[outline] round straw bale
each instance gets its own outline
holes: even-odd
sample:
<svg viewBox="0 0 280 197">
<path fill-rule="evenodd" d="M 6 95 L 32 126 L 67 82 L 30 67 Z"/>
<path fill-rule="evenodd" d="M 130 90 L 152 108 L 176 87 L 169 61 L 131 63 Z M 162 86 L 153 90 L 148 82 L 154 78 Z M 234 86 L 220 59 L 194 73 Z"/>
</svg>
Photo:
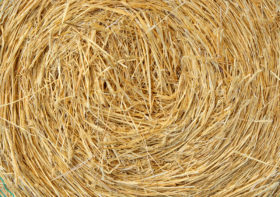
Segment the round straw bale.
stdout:
<svg viewBox="0 0 280 197">
<path fill-rule="evenodd" d="M 275 0 L 236 1 L 220 0 L 33 0 L 3 0 L 0 4 L 0 174 L 10 191 L 17 196 L 198 196 L 276 196 L 280 194 L 280 13 L 280 2 Z M 0 184 L 0 189 L 5 193 L 4 188 Z"/>
</svg>

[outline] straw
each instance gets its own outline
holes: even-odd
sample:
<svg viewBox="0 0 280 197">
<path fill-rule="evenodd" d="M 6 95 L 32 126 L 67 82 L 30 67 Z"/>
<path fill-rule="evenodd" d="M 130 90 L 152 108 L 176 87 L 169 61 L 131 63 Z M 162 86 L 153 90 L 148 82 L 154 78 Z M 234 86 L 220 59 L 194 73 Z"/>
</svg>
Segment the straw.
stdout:
<svg viewBox="0 0 280 197">
<path fill-rule="evenodd" d="M 0 173 L 10 192 L 5 195 L 26 196 L 196 196 L 280 196 L 280 187 L 280 42 L 279 2 L 270 0 L 257 1 L 193 0 L 56 0 L 22 0 L 18 1 L 2 0 L 0 6 Z"/>
<path fill-rule="evenodd" d="M 0 179 L 5 189 L 8 193 L 14 197 L 14 195 L 7 187 L 3 179 L 0 177 Z M 0 191 L 4 197 L 6 197 L 6 196 L 0 189 Z"/>
</svg>

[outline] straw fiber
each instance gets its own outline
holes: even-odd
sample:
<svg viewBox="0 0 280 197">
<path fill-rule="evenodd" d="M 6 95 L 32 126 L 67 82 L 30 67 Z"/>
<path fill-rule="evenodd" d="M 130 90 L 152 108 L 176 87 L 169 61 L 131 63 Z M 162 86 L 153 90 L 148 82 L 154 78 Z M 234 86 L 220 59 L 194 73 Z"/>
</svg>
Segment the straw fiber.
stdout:
<svg viewBox="0 0 280 197">
<path fill-rule="evenodd" d="M 217 196 L 280 196 L 280 1 L 272 0 L 81 0 L 2 0 L 0 7 L 0 174 L 10 191 L 16 196 L 190 196 L 196 197 Z"/>
</svg>

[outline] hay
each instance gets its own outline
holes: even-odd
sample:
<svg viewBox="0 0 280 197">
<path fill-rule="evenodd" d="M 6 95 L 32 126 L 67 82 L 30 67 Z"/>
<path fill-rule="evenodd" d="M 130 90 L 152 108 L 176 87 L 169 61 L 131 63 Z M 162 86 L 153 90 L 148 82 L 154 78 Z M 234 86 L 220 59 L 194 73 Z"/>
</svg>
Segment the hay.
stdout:
<svg viewBox="0 0 280 197">
<path fill-rule="evenodd" d="M 131 0 L 67 0 L 63 1 L 45 0 L 3 0 L 1 4 L 0 21 L 0 173 L 10 191 L 17 196 L 202 196 L 275 196 L 280 194 L 280 36 L 279 1 L 267 0 L 260 1 L 192 0 L 151 0 L 147 1 Z"/>
</svg>

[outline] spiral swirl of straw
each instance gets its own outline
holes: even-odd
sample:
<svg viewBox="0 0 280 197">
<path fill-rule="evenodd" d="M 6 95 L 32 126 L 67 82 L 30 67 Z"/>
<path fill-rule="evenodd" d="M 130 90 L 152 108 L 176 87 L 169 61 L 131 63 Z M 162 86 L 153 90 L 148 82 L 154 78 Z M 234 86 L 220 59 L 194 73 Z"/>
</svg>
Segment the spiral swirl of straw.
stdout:
<svg viewBox="0 0 280 197">
<path fill-rule="evenodd" d="M 280 21 L 278 1 L 266 0 L 262 1 L 192 0 L 82 0 L 78 1 L 70 0 L 3 0 L 0 4 L 0 173 L 11 192 L 18 196 L 224 196 L 276 196 L 280 191 Z"/>
</svg>

